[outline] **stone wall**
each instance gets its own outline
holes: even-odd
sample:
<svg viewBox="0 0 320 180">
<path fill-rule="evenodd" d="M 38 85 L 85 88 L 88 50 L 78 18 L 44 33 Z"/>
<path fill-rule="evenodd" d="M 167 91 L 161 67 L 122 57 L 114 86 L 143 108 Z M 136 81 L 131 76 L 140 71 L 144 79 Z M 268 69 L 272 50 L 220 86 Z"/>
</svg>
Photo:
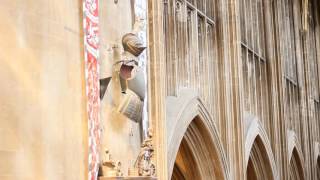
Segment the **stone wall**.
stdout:
<svg viewBox="0 0 320 180">
<path fill-rule="evenodd" d="M 122 171 L 126 176 L 129 167 L 134 165 L 140 150 L 141 132 L 141 127 L 140 123 L 135 122 L 119 112 L 119 104 L 122 104 L 127 97 L 128 93 L 125 96 L 121 91 L 119 76 L 114 72 L 113 65 L 120 60 L 121 54 L 123 52 L 122 43 L 122 37 L 133 30 L 133 10 L 130 1 L 119 1 L 115 4 L 113 0 L 108 0 L 104 1 L 100 1 L 99 15 L 100 35 L 100 57 L 99 61 L 100 65 L 100 78 L 112 77 L 104 98 L 101 101 L 101 112 L 100 117 L 102 132 L 101 136 L 100 157 L 103 158 L 105 148 L 109 150 L 113 160 L 119 160 L 122 164 Z"/>
<path fill-rule="evenodd" d="M 82 4 L 81 0 L 64 1 L 28 0 L 24 1 L 12 0 L 2 0 L 0 8 L 1 19 L 0 24 L 0 79 L 1 85 L 0 102 L 0 180 L 13 180 L 22 179 L 26 180 L 49 179 L 56 180 L 71 179 L 78 180 L 87 178 L 87 125 L 85 95 L 82 20 Z"/>
</svg>

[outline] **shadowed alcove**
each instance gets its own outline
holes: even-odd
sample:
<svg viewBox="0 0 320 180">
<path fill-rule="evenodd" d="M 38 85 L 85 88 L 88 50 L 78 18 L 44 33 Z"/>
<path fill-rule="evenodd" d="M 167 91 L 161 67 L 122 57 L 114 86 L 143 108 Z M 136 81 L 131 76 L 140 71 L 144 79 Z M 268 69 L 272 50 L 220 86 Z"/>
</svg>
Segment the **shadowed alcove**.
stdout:
<svg viewBox="0 0 320 180">
<path fill-rule="evenodd" d="M 320 155 L 317 160 L 317 179 L 320 180 Z"/>
<path fill-rule="evenodd" d="M 186 131 L 180 144 L 179 149 L 175 161 L 171 179 L 174 180 L 201 180 L 220 179 L 224 179 L 221 167 L 218 166 L 219 158 L 216 154 L 214 142 L 213 142 L 207 129 L 200 118 L 197 115 L 190 124 Z"/>
<path fill-rule="evenodd" d="M 175 162 L 172 176 L 171 180 L 180 180 L 195 179 L 199 179 L 200 177 L 198 167 L 196 166 L 196 162 L 191 150 L 187 143 L 185 139 L 183 139 L 180 146 Z"/>
<path fill-rule="evenodd" d="M 294 148 L 292 154 L 292 156 L 290 160 L 290 180 L 304 180 L 303 170 L 301 161 L 299 157 L 299 154 L 296 148 Z"/>
<path fill-rule="evenodd" d="M 252 148 L 250 154 L 246 172 L 247 180 L 272 180 L 274 179 L 271 166 L 270 161 L 268 157 L 267 151 L 260 137 L 261 136 L 257 136 L 253 143 Z"/>
</svg>

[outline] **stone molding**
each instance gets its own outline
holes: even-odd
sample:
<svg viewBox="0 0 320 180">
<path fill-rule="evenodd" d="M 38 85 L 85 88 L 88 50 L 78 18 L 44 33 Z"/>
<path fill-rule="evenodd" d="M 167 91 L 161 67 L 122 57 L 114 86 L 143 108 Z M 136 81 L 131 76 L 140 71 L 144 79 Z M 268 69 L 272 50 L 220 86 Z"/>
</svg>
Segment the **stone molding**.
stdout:
<svg viewBox="0 0 320 180">
<path fill-rule="evenodd" d="M 248 116 L 244 118 L 245 122 L 245 150 L 245 167 L 249 166 L 248 165 L 250 154 L 253 147 L 255 141 L 257 137 L 260 137 L 264 147 L 259 147 L 261 148 L 265 148 L 266 152 L 267 158 L 269 161 L 271 167 L 273 179 L 278 180 L 279 176 L 276 165 L 275 160 L 271 146 L 271 144 L 267 134 L 260 121 L 259 119 L 254 116 L 248 115 Z"/>
<path fill-rule="evenodd" d="M 178 152 L 180 144 L 189 126 L 194 119 L 198 118 L 208 131 L 209 137 L 215 147 L 208 149 L 208 151 L 214 151 L 215 156 L 218 157 L 218 161 L 215 164 L 215 169 L 220 168 L 219 170 L 223 175 L 223 179 L 230 179 L 229 175 L 230 175 L 227 161 L 223 147 L 214 121 L 210 115 L 208 111 L 196 92 L 190 89 L 183 89 L 179 91 L 179 92 L 177 97 L 171 96 L 167 97 L 166 102 L 166 117 L 167 122 L 168 156 L 168 173 L 171 178 L 176 156 Z M 194 152 L 195 155 L 199 153 Z"/>
<path fill-rule="evenodd" d="M 296 149 L 298 153 L 300 161 L 301 161 L 301 164 L 304 164 L 304 160 L 301 145 L 297 137 L 296 133 L 292 130 L 288 130 L 287 132 L 288 146 L 288 161 L 289 159 L 289 162 L 292 157 L 294 149 Z"/>
<path fill-rule="evenodd" d="M 314 155 L 315 159 L 316 165 L 317 163 L 318 158 L 320 158 L 320 143 L 319 142 L 315 142 L 315 157 Z"/>
<path fill-rule="evenodd" d="M 297 157 L 300 162 L 301 166 L 302 177 L 306 177 L 304 165 L 305 164 L 304 157 L 302 151 L 301 145 L 296 134 L 293 130 L 287 130 L 288 148 L 288 162 L 290 163 L 291 158 L 292 160 L 294 150 L 296 150 L 298 157 Z"/>
</svg>

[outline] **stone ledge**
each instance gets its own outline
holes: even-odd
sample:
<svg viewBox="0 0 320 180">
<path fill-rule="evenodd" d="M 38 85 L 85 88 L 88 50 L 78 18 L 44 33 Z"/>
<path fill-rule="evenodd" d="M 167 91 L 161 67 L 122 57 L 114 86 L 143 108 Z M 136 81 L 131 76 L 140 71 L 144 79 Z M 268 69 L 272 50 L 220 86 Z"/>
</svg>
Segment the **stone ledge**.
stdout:
<svg viewBox="0 0 320 180">
<path fill-rule="evenodd" d="M 99 177 L 99 180 L 157 180 L 157 178 L 155 177 Z"/>
</svg>

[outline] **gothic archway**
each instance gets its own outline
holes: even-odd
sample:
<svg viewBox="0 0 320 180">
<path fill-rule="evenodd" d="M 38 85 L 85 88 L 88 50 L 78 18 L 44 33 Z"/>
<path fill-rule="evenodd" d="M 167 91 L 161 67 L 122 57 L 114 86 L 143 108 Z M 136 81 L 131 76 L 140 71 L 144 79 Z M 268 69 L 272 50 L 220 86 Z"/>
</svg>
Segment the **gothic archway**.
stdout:
<svg viewBox="0 0 320 180">
<path fill-rule="evenodd" d="M 289 171 L 290 176 L 290 180 L 304 180 L 303 170 L 300 158 L 299 157 L 298 152 L 296 148 L 294 148 L 292 154 L 292 156 L 290 160 L 290 173 Z"/>
<path fill-rule="evenodd" d="M 298 139 L 294 131 L 290 130 L 287 132 L 288 142 L 288 158 L 290 163 L 289 166 L 289 176 L 290 180 L 304 180 L 305 174 L 304 176 L 303 160 L 303 156 L 300 144 Z"/>
<path fill-rule="evenodd" d="M 316 165 L 315 170 L 316 170 L 315 175 L 317 180 L 320 180 L 320 144 L 319 142 L 315 142 L 315 157 L 314 155 L 315 159 L 315 167 Z"/>
<path fill-rule="evenodd" d="M 250 153 L 246 171 L 247 179 L 248 180 L 258 180 L 262 179 L 267 180 L 273 180 L 275 179 L 272 172 L 272 169 L 269 158 L 268 158 L 265 146 L 264 146 L 263 142 L 259 136 L 257 136 L 252 146 L 251 152 Z"/>
<path fill-rule="evenodd" d="M 317 170 L 316 168 L 317 174 L 317 179 L 320 180 L 320 155 L 317 159 Z"/>
<path fill-rule="evenodd" d="M 267 180 L 278 180 L 278 175 L 277 170 L 274 158 L 271 147 L 271 145 L 266 132 L 258 119 L 257 119 L 252 116 L 245 117 L 246 123 L 246 131 L 245 152 L 246 174 L 247 180 L 258 180 L 262 179 Z"/>
<path fill-rule="evenodd" d="M 206 180 L 217 179 L 221 180 L 228 179 L 227 166 L 226 159 L 218 133 L 213 121 L 202 102 L 197 95 L 191 91 L 184 91 L 177 97 L 169 97 L 167 100 L 168 150 L 168 170 L 169 176 L 173 179 L 189 179 Z"/>
<path fill-rule="evenodd" d="M 176 157 L 172 175 L 172 180 L 206 179 L 211 179 L 207 176 L 212 176 L 215 174 L 214 169 L 208 168 L 214 166 L 214 161 L 210 160 L 214 157 L 210 157 L 209 147 L 206 147 L 211 145 L 206 144 L 206 135 L 201 132 L 201 128 L 198 123 L 199 119 L 195 118 L 191 123 L 188 128 L 182 140 Z M 205 167 L 207 169 L 202 169 Z M 206 176 L 206 178 L 202 177 Z M 206 148 L 200 148 L 204 147 Z"/>
<path fill-rule="evenodd" d="M 196 161 L 188 144 L 186 140 L 184 139 L 183 139 L 180 145 L 180 146 L 176 159 L 172 175 L 171 179 L 174 180 L 178 180 L 195 179 L 199 179 L 199 170 L 197 166 L 194 165 L 196 165 Z"/>
</svg>

